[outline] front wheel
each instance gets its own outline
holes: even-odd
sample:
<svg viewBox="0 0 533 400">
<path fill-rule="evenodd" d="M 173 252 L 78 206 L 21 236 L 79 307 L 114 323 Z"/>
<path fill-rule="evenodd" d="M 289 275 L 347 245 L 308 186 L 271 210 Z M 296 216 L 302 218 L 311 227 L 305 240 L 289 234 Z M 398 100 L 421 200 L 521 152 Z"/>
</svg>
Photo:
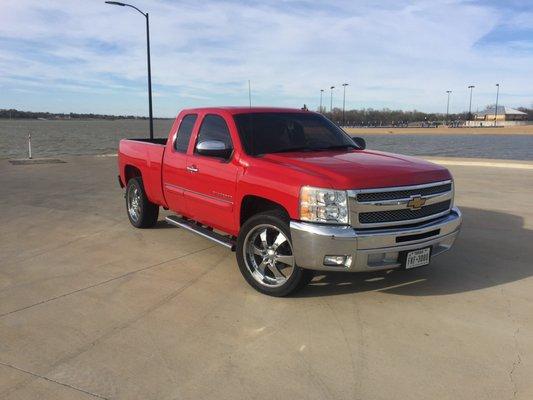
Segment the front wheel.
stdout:
<svg viewBox="0 0 533 400">
<path fill-rule="evenodd" d="M 236 254 L 240 271 L 249 284 L 261 293 L 273 296 L 287 296 L 309 283 L 314 275 L 312 271 L 301 268 L 296 265 L 287 217 L 281 212 L 268 212 L 259 214 L 249 219 L 242 227 L 237 242 Z"/>
</svg>

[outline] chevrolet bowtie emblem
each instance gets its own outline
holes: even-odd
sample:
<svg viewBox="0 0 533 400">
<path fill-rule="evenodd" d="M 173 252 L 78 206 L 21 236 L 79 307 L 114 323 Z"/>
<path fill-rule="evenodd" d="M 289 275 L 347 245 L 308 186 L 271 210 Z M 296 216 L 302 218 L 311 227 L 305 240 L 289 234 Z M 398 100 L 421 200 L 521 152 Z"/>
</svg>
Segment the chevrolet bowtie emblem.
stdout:
<svg viewBox="0 0 533 400">
<path fill-rule="evenodd" d="M 413 210 L 417 210 L 422 208 L 422 206 L 426 203 L 426 199 L 425 199 L 420 196 L 413 196 L 409 201 L 407 204 L 407 207 Z"/>
</svg>

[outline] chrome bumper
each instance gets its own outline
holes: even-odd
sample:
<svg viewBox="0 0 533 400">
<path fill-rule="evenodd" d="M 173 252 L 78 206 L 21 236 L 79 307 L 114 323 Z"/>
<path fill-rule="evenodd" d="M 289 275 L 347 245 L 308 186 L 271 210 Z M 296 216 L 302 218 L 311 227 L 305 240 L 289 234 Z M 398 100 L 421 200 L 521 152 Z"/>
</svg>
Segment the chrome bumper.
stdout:
<svg viewBox="0 0 533 400">
<path fill-rule="evenodd" d="M 432 247 L 432 257 L 449 250 L 452 246 L 460 230 L 462 219 L 462 215 L 458 208 L 454 207 L 448 215 L 415 227 L 401 227 L 382 229 L 355 229 L 350 226 L 336 226 L 296 221 L 290 221 L 290 227 L 294 254 L 297 266 L 313 270 L 354 272 L 361 271 L 372 271 L 402 267 L 399 258 L 400 252 L 427 247 Z M 328 266 L 323 263 L 325 255 L 339 255 L 346 256 L 348 261 L 343 266 Z"/>
</svg>

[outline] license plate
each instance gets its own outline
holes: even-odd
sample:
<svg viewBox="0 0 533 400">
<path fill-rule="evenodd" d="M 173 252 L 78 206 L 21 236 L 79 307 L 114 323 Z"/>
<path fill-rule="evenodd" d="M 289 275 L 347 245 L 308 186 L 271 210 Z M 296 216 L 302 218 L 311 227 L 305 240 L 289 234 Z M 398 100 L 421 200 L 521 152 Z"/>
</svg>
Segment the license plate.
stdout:
<svg viewBox="0 0 533 400">
<path fill-rule="evenodd" d="M 429 264 L 430 260 L 431 248 L 430 247 L 408 252 L 407 253 L 405 259 L 405 268 L 408 269 L 414 268 L 422 266 Z"/>
</svg>

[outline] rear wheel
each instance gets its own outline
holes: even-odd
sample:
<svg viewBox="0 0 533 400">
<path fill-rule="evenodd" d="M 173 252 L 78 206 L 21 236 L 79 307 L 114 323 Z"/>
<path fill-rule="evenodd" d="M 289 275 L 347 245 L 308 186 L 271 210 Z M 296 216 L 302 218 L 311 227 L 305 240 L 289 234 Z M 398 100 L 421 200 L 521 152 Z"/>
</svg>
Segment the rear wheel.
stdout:
<svg viewBox="0 0 533 400">
<path fill-rule="evenodd" d="M 128 217 L 132 225 L 138 228 L 146 228 L 154 226 L 158 218 L 159 206 L 149 201 L 146 195 L 142 181 L 140 177 L 129 179 L 126 189 L 126 206 Z"/>
<path fill-rule="evenodd" d="M 283 212 L 272 211 L 253 216 L 242 226 L 237 242 L 237 259 L 241 273 L 250 285 L 262 293 L 274 296 L 285 296 L 296 291 L 310 282 L 314 272 L 300 268 L 296 265 L 287 217 Z"/>
</svg>

